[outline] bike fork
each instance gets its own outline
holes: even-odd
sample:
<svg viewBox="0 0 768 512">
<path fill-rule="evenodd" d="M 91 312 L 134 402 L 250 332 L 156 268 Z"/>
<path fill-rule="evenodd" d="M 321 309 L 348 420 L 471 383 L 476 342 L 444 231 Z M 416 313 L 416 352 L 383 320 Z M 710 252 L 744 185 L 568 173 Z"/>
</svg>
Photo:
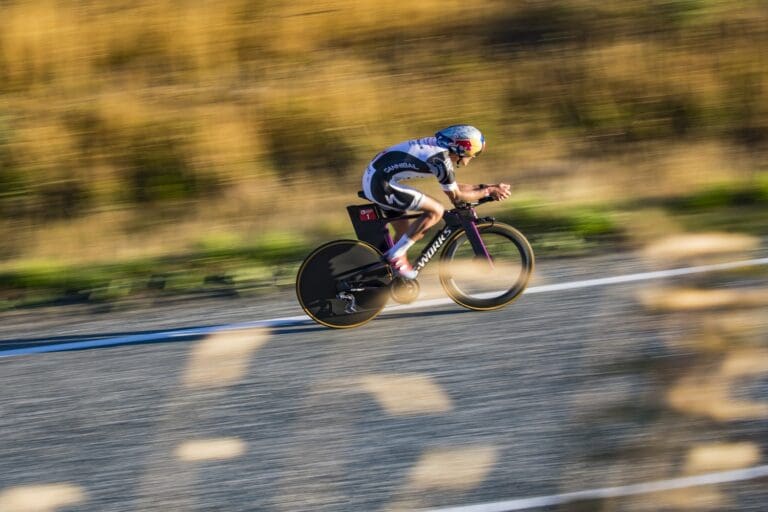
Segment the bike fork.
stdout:
<svg viewBox="0 0 768 512">
<path fill-rule="evenodd" d="M 494 268 L 493 261 L 480 235 L 476 222 L 465 222 L 465 229 L 468 238 L 473 249 L 473 251 L 477 258 L 482 258 L 486 260 L 492 269 Z"/>
</svg>

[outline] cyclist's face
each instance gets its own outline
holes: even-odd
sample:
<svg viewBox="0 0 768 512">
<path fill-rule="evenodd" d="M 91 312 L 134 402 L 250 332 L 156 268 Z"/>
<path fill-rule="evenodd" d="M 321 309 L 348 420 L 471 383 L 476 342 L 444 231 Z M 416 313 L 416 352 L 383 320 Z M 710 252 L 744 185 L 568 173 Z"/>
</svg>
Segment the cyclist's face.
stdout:
<svg viewBox="0 0 768 512">
<path fill-rule="evenodd" d="M 464 166 L 468 165 L 469 163 L 474 157 L 470 156 L 459 157 L 458 155 L 451 154 L 450 157 L 451 159 L 457 167 Z"/>
</svg>

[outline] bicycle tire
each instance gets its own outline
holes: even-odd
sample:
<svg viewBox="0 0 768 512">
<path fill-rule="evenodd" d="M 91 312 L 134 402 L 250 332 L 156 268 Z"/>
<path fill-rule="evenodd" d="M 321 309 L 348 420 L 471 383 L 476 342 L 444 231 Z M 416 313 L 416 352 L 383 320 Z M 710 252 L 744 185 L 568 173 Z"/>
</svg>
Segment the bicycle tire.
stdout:
<svg viewBox="0 0 768 512">
<path fill-rule="evenodd" d="M 370 244 L 357 240 L 337 240 L 322 245 L 309 254 L 302 263 L 297 273 L 296 290 L 298 300 L 305 313 L 314 321 L 327 327 L 343 329 L 357 327 L 370 321 L 384 308 L 389 297 L 388 286 L 392 278 L 391 268 L 383 262 L 382 253 Z M 339 293 L 346 291 L 354 297 L 354 312 L 347 311 L 350 302 L 339 298 Z"/>
<path fill-rule="evenodd" d="M 440 283 L 447 294 L 455 303 L 472 310 L 493 310 L 501 308 L 518 298 L 525 290 L 535 265 L 533 249 L 523 234 L 509 225 L 495 222 L 478 224 L 477 228 L 491 257 L 491 266 L 488 268 L 488 259 L 475 256 L 465 230 L 457 231 L 447 242 L 440 258 Z M 495 291 L 472 290 L 473 285 L 460 282 L 457 274 L 467 274 L 462 278 L 470 283 L 484 278 Z M 499 244 L 488 244 L 493 241 Z"/>
</svg>

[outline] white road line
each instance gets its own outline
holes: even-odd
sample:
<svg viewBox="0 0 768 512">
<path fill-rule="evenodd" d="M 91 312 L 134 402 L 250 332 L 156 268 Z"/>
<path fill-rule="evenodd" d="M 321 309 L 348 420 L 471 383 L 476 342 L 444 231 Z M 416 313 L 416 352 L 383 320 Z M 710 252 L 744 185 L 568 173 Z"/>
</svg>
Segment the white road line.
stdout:
<svg viewBox="0 0 768 512">
<path fill-rule="evenodd" d="M 558 284 L 534 286 L 525 290 L 524 294 L 547 293 L 551 292 L 620 284 L 696 274 L 727 270 L 764 265 L 768 265 L 768 257 L 755 259 L 728 262 L 724 263 L 657 271 L 644 272 L 610 277 L 568 282 Z M 449 298 L 434 299 L 419 301 L 410 304 L 386 307 L 385 311 L 396 311 L 450 304 L 454 302 Z"/>
<path fill-rule="evenodd" d="M 565 504 L 583 500 L 630 496 L 700 486 L 727 483 L 768 477 L 768 465 L 762 465 L 739 470 L 719 472 L 622 486 L 592 489 L 567 493 L 477 504 L 444 508 L 432 509 L 423 512 L 507 512 Z"/>
<path fill-rule="evenodd" d="M 134 344 L 173 338 L 203 336 L 220 331 L 237 329 L 290 327 L 309 324 L 313 325 L 312 321 L 304 315 L 281 317 L 264 320 L 229 324 L 212 327 L 198 328 L 186 328 L 142 334 L 101 338 L 0 350 L 0 358 L 12 356 L 70 350 L 77 350 Z M 534 286 L 527 289 L 525 294 L 543 293 L 642 281 L 750 267 L 768 265 L 768 257 L 754 259 L 728 262 L 724 263 L 623 275 L 611 277 L 577 281 L 548 285 Z M 393 312 L 453 304 L 449 297 L 417 301 L 411 304 L 386 307 L 384 313 Z"/>
<path fill-rule="evenodd" d="M 764 265 L 768 264 L 768 257 L 748 260 L 735 261 L 716 264 L 640 273 L 612 277 L 587 280 L 558 284 L 533 287 L 527 290 L 526 293 L 540 293 L 589 287 L 617 284 L 679 276 L 735 269 L 747 267 Z"/>
</svg>

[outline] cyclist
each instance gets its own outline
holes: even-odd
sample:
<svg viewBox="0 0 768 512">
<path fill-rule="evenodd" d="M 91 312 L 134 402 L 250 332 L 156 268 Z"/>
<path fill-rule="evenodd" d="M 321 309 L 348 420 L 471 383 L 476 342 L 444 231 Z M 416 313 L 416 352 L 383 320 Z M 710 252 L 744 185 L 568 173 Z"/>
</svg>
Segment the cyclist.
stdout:
<svg viewBox="0 0 768 512">
<path fill-rule="evenodd" d="M 409 225 L 407 219 L 392 222 L 395 233 L 395 245 L 384 255 L 398 274 L 407 279 L 414 279 L 418 275 L 407 259 L 407 251 L 413 244 L 424 236 L 425 232 L 442 218 L 445 209 L 438 200 L 402 183 L 404 180 L 434 176 L 452 203 L 471 202 L 490 196 L 497 200 L 506 199 L 510 194 L 510 185 L 502 183 L 490 185 L 483 184 L 477 185 L 462 184 L 455 181 L 454 166 L 465 166 L 485 149 L 485 139 L 477 128 L 467 125 L 453 125 L 437 132 L 435 136 L 405 141 L 388 148 L 377 155 L 369 164 L 363 176 L 363 190 L 366 198 L 387 210 L 398 213 L 410 210 L 422 211 L 421 215 Z"/>
</svg>

